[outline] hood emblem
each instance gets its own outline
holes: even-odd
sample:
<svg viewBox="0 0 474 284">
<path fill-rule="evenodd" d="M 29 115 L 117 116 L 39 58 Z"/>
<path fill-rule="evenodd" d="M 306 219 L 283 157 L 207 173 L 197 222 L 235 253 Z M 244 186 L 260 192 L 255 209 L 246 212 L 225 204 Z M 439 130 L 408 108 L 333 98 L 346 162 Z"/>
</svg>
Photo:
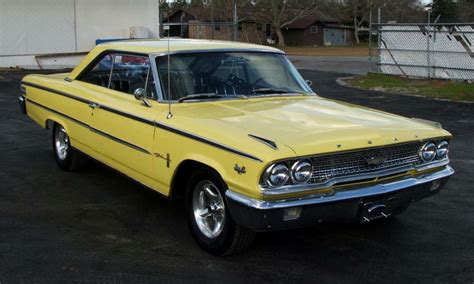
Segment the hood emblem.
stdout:
<svg viewBox="0 0 474 284">
<path fill-rule="evenodd" d="M 385 161 L 385 157 L 381 156 L 369 156 L 364 158 L 366 162 L 369 166 L 378 166 L 384 163 Z"/>
</svg>

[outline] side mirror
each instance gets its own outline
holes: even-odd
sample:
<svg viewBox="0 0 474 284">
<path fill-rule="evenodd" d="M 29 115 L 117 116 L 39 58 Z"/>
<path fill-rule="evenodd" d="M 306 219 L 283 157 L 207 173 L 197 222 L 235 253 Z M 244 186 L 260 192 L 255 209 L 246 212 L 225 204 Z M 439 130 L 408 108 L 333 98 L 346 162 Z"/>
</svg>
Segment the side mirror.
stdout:
<svg viewBox="0 0 474 284">
<path fill-rule="evenodd" d="M 150 107 L 151 107 L 151 104 L 147 101 L 146 96 L 146 90 L 142 88 L 137 88 L 134 92 L 134 96 L 136 100 L 142 101 L 145 106 Z"/>
<path fill-rule="evenodd" d="M 312 87 L 313 84 L 311 80 L 305 80 L 306 84 L 310 87 Z"/>
</svg>

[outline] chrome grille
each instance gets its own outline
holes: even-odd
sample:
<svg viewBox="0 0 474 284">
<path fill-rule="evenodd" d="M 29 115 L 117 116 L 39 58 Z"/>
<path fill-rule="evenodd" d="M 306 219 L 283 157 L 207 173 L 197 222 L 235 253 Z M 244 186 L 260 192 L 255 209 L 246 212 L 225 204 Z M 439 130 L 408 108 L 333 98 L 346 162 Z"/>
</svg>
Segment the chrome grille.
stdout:
<svg viewBox="0 0 474 284">
<path fill-rule="evenodd" d="M 309 183 L 321 183 L 334 178 L 375 172 L 383 170 L 406 166 L 421 164 L 422 161 L 418 154 L 419 149 L 422 147 L 423 143 L 412 143 L 380 148 L 369 149 L 352 152 L 343 153 L 320 156 L 312 158 L 313 164 L 313 173 Z M 379 157 L 383 158 L 383 163 L 370 165 L 367 160 L 373 157 Z"/>
<path fill-rule="evenodd" d="M 392 146 L 337 153 L 317 156 L 312 157 L 313 167 L 313 172 L 308 184 L 317 184 L 324 183 L 332 179 L 350 176 L 376 173 L 380 171 L 393 169 L 401 167 L 422 164 L 423 162 L 418 154 L 419 151 L 424 144 L 423 142 L 417 142 L 415 143 L 401 144 Z M 378 164 L 376 163 L 371 165 L 366 161 L 372 157 L 382 158 L 382 162 Z M 263 188 L 269 187 L 262 182 L 260 185 Z M 295 160 L 287 161 L 290 167 Z M 292 185 L 291 178 L 286 185 Z"/>
</svg>

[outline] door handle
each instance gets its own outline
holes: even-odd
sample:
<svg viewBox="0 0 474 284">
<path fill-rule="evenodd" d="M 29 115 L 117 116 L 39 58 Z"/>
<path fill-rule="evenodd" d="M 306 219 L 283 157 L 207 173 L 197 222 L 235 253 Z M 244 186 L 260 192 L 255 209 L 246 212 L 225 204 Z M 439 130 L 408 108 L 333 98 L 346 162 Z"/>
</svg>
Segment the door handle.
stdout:
<svg viewBox="0 0 474 284">
<path fill-rule="evenodd" d="M 100 106 L 100 105 L 96 103 L 92 102 L 91 102 L 87 105 L 89 105 L 89 107 L 93 109 L 101 107 Z"/>
</svg>

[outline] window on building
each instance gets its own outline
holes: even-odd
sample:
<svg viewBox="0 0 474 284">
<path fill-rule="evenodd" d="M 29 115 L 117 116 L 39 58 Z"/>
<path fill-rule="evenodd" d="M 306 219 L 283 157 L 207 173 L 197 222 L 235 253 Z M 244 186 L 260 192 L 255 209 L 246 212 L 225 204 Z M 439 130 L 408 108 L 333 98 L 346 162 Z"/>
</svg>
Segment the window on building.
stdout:
<svg viewBox="0 0 474 284">
<path fill-rule="evenodd" d="M 242 22 L 239 22 L 238 25 L 238 30 L 241 31 L 243 27 Z"/>
<path fill-rule="evenodd" d="M 318 27 L 316 26 L 311 26 L 310 28 L 310 32 L 313 34 L 318 33 Z"/>
<path fill-rule="evenodd" d="M 263 29 L 263 24 L 259 23 L 257 25 L 257 29 L 258 31 L 262 31 Z"/>
<path fill-rule="evenodd" d="M 221 25 L 219 24 L 215 24 L 214 27 L 215 32 L 216 31 L 220 31 L 221 29 Z"/>
</svg>

